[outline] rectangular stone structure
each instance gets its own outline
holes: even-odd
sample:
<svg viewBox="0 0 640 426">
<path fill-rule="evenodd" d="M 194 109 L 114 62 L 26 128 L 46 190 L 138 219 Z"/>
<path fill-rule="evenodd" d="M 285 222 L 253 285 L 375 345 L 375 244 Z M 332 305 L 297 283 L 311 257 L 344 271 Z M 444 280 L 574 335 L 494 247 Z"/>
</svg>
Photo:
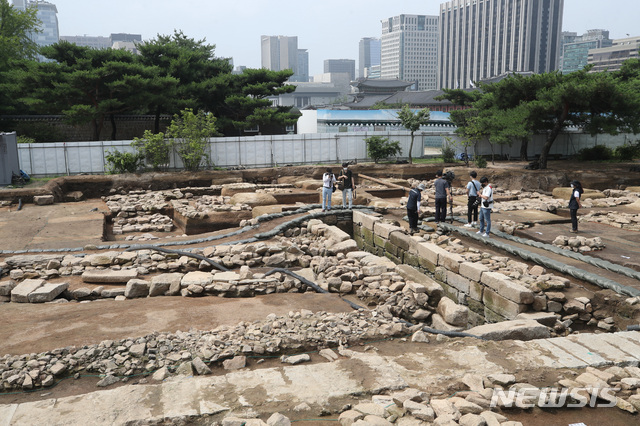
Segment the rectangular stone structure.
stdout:
<svg viewBox="0 0 640 426">
<path fill-rule="evenodd" d="M 601 338 L 610 344 L 614 346 L 627 353 L 636 359 L 640 360 L 640 343 L 629 340 L 621 336 L 617 333 L 611 334 L 607 333 L 603 333 L 598 335 Z"/>
<path fill-rule="evenodd" d="M 388 223 L 376 222 L 374 226 L 374 233 L 384 239 L 388 239 L 391 232 L 398 230 L 402 230 L 402 228 L 401 227 L 389 224 Z"/>
<path fill-rule="evenodd" d="M 360 223 L 362 227 L 366 228 L 373 231 L 375 223 L 381 220 L 378 217 L 366 214 L 357 210 L 353 210 L 353 220 L 354 224 Z"/>
<path fill-rule="evenodd" d="M 532 345 L 536 345 L 545 350 L 549 351 L 551 354 L 550 358 L 558 362 L 562 366 L 568 368 L 584 368 L 588 366 L 586 362 L 580 359 L 575 357 L 566 351 L 562 349 L 558 346 L 550 343 L 549 339 L 531 341 Z"/>
<path fill-rule="evenodd" d="M 611 361 L 604 358 L 583 345 L 577 343 L 564 337 L 558 337 L 556 338 L 549 339 L 549 342 L 561 348 L 576 357 L 586 362 L 589 366 L 596 367 L 600 367 L 614 364 Z"/>
<path fill-rule="evenodd" d="M 446 271 L 446 280 L 447 284 L 455 288 L 459 291 L 463 293 L 468 295 L 470 292 L 470 280 L 450 270 Z"/>
<path fill-rule="evenodd" d="M 589 348 L 591 351 L 601 355 L 618 366 L 624 366 L 631 365 L 638 366 L 639 362 L 638 359 L 615 347 L 605 343 L 598 335 L 585 333 L 584 334 L 572 335 L 567 338 Z"/>
<path fill-rule="evenodd" d="M 434 265 L 438 265 L 438 258 L 440 254 L 444 254 L 449 253 L 435 244 L 431 243 L 425 243 L 418 244 L 418 255 L 423 258 L 427 260 Z"/>
<path fill-rule="evenodd" d="M 483 292 L 483 296 L 482 301 L 487 308 L 496 313 L 508 319 L 514 319 L 519 314 L 528 310 L 528 305 L 523 304 L 519 304 L 502 296 L 487 286 Z"/>
<path fill-rule="evenodd" d="M 484 272 L 482 275 L 481 282 L 496 292 L 503 297 L 519 304 L 531 304 L 533 301 L 533 292 L 525 287 L 511 280 L 503 274 L 496 272 Z"/>
<path fill-rule="evenodd" d="M 28 295 L 45 284 L 45 280 L 41 279 L 26 279 L 20 283 L 15 287 L 11 291 L 11 302 L 18 303 L 29 303 Z"/>
<path fill-rule="evenodd" d="M 459 269 L 459 273 L 464 277 L 477 282 L 481 282 L 481 277 L 484 272 L 489 272 L 490 270 L 488 267 L 480 263 L 474 262 L 461 262 Z"/>
<path fill-rule="evenodd" d="M 30 303 L 43 303 L 50 302 L 57 297 L 68 288 L 69 284 L 67 283 L 47 283 L 32 292 L 28 295 L 28 299 Z"/>
<path fill-rule="evenodd" d="M 116 271 L 108 269 L 96 270 L 85 271 L 82 275 L 82 279 L 84 282 L 91 283 L 116 284 L 126 284 L 130 279 L 134 279 L 138 277 L 138 273 L 136 269 L 128 269 Z"/>
</svg>

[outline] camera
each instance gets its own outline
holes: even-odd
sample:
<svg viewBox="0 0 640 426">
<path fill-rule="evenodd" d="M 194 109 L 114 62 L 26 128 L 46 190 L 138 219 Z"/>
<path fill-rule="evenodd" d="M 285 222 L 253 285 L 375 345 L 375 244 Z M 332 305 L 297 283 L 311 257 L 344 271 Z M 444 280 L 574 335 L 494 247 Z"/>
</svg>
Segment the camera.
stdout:
<svg viewBox="0 0 640 426">
<path fill-rule="evenodd" d="M 450 183 L 455 179 L 455 173 L 452 171 L 446 171 L 448 172 L 444 173 L 443 178 Z"/>
</svg>

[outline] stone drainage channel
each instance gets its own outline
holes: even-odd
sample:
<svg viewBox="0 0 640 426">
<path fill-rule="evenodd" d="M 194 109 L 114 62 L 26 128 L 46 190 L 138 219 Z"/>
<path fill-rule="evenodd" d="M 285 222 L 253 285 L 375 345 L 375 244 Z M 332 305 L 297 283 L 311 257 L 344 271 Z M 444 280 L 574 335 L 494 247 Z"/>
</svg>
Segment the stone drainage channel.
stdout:
<svg viewBox="0 0 640 426">
<path fill-rule="evenodd" d="M 140 344 L 135 338 L 109 344 L 91 345 L 72 354 L 67 349 L 58 349 L 35 359 L 28 360 L 29 356 L 0 358 L 4 389 L 28 389 L 39 386 L 50 386 L 55 383 L 55 378 L 72 373 L 78 374 L 82 370 L 100 372 L 111 382 L 118 377 L 115 371 L 128 376 L 143 371 L 147 374 L 157 373 L 164 368 L 163 374 L 179 370 L 185 363 L 177 363 L 190 358 L 191 366 L 199 374 L 205 374 L 208 368 L 202 360 L 213 362 L 229 359 L 238 353 L 246 352 L 246 344 L 227 348 L 222 347 L 207 353 L 192 354 L 188 357 L 181 355 L 175 360 L 162 365 L 153 361 L 157 359 L 159 339 L 153 344 L 148 344 L 155 339 L 144 338 L 145 342 Z M 353 334 L 356 338 L 348 337 L 350 333 L 342 334 L 338 333 L 329 338 L 316 336 L 310 340 L 309 346 L 321 347 L 330 344 L 354 342 L 361 338 L 373 338 L 392 335 L 414 334 L 419 331 L 454 336 L 469 336 L 469 333 L 434 329 L 423 324 L 415 324 L 399 317 L 391 317 L 388 305 L 377 309 L 373 313 L 378 325 L 374 332 L 363 330 Z M 224 244 L 229 245 L 250 244 L 268 240 L 294 229 L 300 229 L 306 223 L 308 229 L 312 221 L 318 221 L 336 217 L 348 220 L 352 212 L 347 210 L 343 211 L 304 214 L 321 207 L 315 204 L 293 211 L 257 217 L 257 223 L 293 215 L 304 215 L 281 224 L 266 232 L 259 233 L 247 238 Z M 123 249 L 127 251 L 148 250 L 195 258 L 220 271 L 229 271 L 226 267 L 189 249 L 177 251 L 165 248 L 168 246 L 184 246 L 210 242 L 229 237 L 236 237 L 258 228 L 257 224 L 227 234 L 182 241 L 176 241 L 144 245 L 132 244 L 113 244 L 98 246 L 98 250 Z M 491 245 L 520 257 L 573 276 L 604 288 L 609 288 L 621 294 L 635 297 L 639 295 L 638 290 L 607 281 L 591 274 L 584 274 L 576 270 L 567 270 L 564 265 L 542 257 L 529 254 L 524 250 L 509 248 L 508 244 L 492 240 Z M 265 278 L 275 274 L 291 277 L 302 285 L 321 292 L 342 290 L 329 284 L 326 289 L 287 268 L 275 268 L 261 276 Z M 85 258 L 84 248 L 68 248 L 70 249 L 2 251 L 2 255 L 14 255 L 44 253 L 76 253 L 74 257 Z M 578 254 L 578 259 L 630 276 L 637 277 L 637 272 Z M 297 346 L 281 342 L 263 346 L 248 346 L 249 350 L 258 353 L 278 353 Z M 338 250 L 324 252 L 346 259 L 353 249 Z M 476 236 L 460 228 L 441 224 L 442 229 L 449 232 L 467 232 L 472 239 Z M 39 374 L 20 374 L 20 370 L 28 370 L 29 365 L 37 370 Z M 102 361 L 95 355 L 101 355 L 113 361 L 111 365 Z M 146 354 L 148 363 L 144 365 L 136 359 Z M 404 285 L 418 291 L 424 291 L 408 282 Z M 182 289 L 181 294 L 194 296 L 187 289 Z M 356 209 L 371 214 L 373 210 L 366 208 Z M 348 302 L 356 309 L 362 308 L 349 300 Z M 446 308 L 437 311 L 446 317 Z M 498 235 L 506 239 L 515 238 L 507 235 Z M 567 251 L 559 250 L 558 254 L 566 255 Z M 351 317 L 347 316 L 343 320 L 348 323 Z M 367 258 L 361 254 L 359 261 Z M 541 247 L 549 250 L 554 247 Z"/>
</svg>

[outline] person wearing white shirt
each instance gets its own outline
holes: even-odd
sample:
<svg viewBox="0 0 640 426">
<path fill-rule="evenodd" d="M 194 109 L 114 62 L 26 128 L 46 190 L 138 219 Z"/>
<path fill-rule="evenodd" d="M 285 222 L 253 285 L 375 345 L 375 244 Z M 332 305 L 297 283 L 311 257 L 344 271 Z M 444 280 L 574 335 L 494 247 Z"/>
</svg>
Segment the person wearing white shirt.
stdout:
<svg viewBox="0 0 640 426">
<path fill-rule="evenodd" d="M 322 212 L 331 210 L 331 200 L 334 186 L 337 182 L 335 176 L 332 172 L 331 168 L 327 168 L 325 173 L 323 175 L 322 201 Z"/>
<path fill-rule="evenodd" d="M 489 237 L 491 226 L 491 210 L 493 207 L 493 189 L 489 183 L 489 179 L 487 177 L 483 177 L 480 179 L 480 183 L 483 189 L 479 196 L 482 200 L 481 207 L 479 215 L 479 222 L 480 228 L 477 234 L 480 234 L 484 237 Z M 486 225 L 486 232 L 485 229 L 485 223 Z"/>
</svg>

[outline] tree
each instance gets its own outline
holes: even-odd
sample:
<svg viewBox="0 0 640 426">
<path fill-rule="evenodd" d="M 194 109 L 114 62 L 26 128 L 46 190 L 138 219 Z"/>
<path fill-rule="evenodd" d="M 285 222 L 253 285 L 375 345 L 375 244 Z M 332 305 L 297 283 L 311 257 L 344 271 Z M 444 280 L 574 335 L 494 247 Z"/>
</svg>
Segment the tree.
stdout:
<svg viewBox="0 0 640 426">
<path fill-rule="evenodd" d="M 384 138 L 380 136 L 372 136 L 365 139 L 368 154 L 374 161 L 377 164 L 379 160 L 393 156 L 396 156 L 402 152 L 398 141 L 389 141 L 389 138 Z"/>
<path fill-rule="evenodd" d="M 25 59 L 35 59 L 38 49 L 37 45 L 29 35 L 41 32 L 40 26 L 42 22 L 36 17 L 37 9 L 33 7 L 29 7 L 24 11 L 18 9 L 9 4 L 8 0 L 0 0 L 0 70 L 5 70 L 14 61 Z"/>
<path fill-rule="evenodd" d="M 161 132 L 155 134 L 148 130 L 145 130 L 142 138 L 134 138 L 132 145 L 135 147 L 141 158 L 145 158 L 146 162 L 151 164 L 154 171 L 158 171 L 164 166 L 168 165 L 170 160 L 169 155 L 171 151 L 171 146 L 165 138 L 165 134 Z"/>
<path fill-rule="evenodd" d="M 203 108 L 218 115 L 218 110 L 210 108 L 212 100 L 223 104 L 229 90 L 229 77 L 233 68 L 228 59 L 215 57 L 215 45 L 207 44 L 205 39 L 197 40 L 188 37 L 181 31 L 176 30 L 173 35 L 158 35 L 157 38 L 139 46 L 141 63 L 161 70 L 162 76 L 172 78 L 180 83 L 171 90 L 156 92 L 148 106 L 149 112 L 155 115 L 155 133 L 159 133 L 159 119 L 161 114 L 175 114 L 187 107 L 197 110 Z"/>
<path fill-rule="evenodd" d="M 245 129 L 260 126 L 262 133 L 268 134 L 267 128 L 271 127 L 274 132 L 278 130 L 273 127 L 279 128 L 296 123 L 300 113 L 292 111 L 291 107 L 273 106 L 271 100 L 267 97 L 288 93 L 295 92 L 296 86 L 285 83 L 293 73 L 289 70 L 279 71 L 273 71 L 264 69 L 245 69 L 242 74 L 230 75 L 227 83 L 228 93 L 223 102 L 213 97 L 206 104 L 207 110 L 213 112 L 219 120 L 219 126 L 223 134 L 228 135 L 237 134 Z"/>
<path fill-rule="evenodd" d="M 216 118 L 211 114 L 205 114 L 202 110 L 195 114 L 192 109 L 185 109 L 179 115 L 175 115 L 170 126 L 167 129 L 167 136 L 171 139 L 173 147 L 182 160 L 186 170 L 193 171 L 198 171 L 202 165 L 203 161 L 208 162 L 209 158 L 206 152 L 209 138 L 217 134 L 216 127 Z"/>
<path fill-rule="evenodd" d="M 412 151 L 414 143 L 414 134 L 422 125 L 426 125 L 428 123 L 430 116 L 430 111 L 426 108 L 419 110 L 414 113 L 410 108 L 408 104 L 405 104 L 397 114 L 398 117 L 401 121 L 402 126 L 411 132 L 411 139 L 409 151 L 409 163 L 413 163 L 412 155 Z"/>
<path fill-rule="evenodd" d="M 93 131 L 93 140 L 99 140 L 105 119 L 110 118 L 112 125 L 111 139 L 116 139 L 115 115 L 143 110 L 154 98 L 154 93 L 166 91 L 171 92 L 177 81 L 170 77 L 159 76 L 157 68 L 145 66 L 137 61 L 133 53 L 124 50 L 112 49 L 92 49 L 63 41 L 43 48 L 42 54 L 55 62 L 38 63 L 35 71 L 24 79 L 25 95 L 21 100 L 38 113 L 62 113 L 68 123 L 73 125 L 91 123 Z"/>
</svg>

